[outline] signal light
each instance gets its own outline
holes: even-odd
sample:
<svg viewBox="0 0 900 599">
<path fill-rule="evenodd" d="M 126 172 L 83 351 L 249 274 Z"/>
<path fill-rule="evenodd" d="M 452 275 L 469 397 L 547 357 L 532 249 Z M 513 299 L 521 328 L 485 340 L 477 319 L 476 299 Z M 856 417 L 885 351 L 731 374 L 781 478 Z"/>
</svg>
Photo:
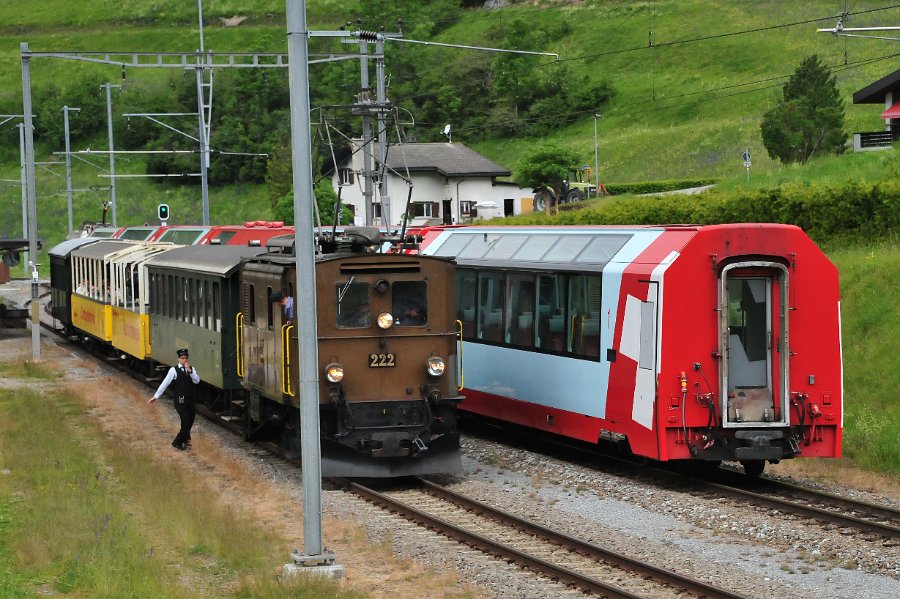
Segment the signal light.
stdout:
<svg viewBox="0 0 900 599">
<path fill-rule="evenodd" d="M 166 222 L 169 218 L 169 208 L 168 204 L 163 203 L 158 205 L 158 219 L 162 222 Z"/>
</svg>

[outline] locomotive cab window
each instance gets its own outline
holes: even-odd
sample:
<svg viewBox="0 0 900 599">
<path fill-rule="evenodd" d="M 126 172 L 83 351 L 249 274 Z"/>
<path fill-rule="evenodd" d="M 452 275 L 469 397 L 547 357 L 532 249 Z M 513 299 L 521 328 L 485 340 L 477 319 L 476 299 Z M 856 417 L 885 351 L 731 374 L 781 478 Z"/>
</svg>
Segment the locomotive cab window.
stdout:
<svg viewBox="0 0 900 599">
<path fill-rule="evenodd" d="M 335 288 L 336 316 L 336 326 L 343 328 L 359 328 L 370 327 L 372 323 L 370 289 L 369 283 L 361 283 L 353 282 L 352 277 L 350 280 L 337 284 Z"/>
<path fill-rule="evenodd" d="M 392 286 L 392 312 L 398 326 L 421 326 L 427 323 L 427 289 L 425 281 L 397 281 Z"/>
</svg>

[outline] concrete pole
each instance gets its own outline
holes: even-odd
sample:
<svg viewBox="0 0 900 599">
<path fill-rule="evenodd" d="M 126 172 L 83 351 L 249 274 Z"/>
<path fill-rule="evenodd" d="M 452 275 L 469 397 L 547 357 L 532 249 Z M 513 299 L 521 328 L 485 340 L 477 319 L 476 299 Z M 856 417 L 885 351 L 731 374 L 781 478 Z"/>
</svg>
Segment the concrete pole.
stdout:
<svg viewBox="0 0 900 599">
<path fill-rule="evenodd" d="M 301 444 L 303 485 L 304 556 L 293 554 L 294 562 L 306 564 L 308 560 L 323 556 L 321 513 L 321 457 L 319 415 L 319 385 L 316 308 L 315 254 L 313 212 L 314 197 L 311 154 L 309 85 L 308 76 L 308 36 L 305 0 L 287 0 L 287 20 L 292 158 L 295 230 L 296 292 L 295 316 L 298 334 L 300 377 Z"/>
<path fill-rule="evenodd" d="M 41 357 L 40 346 L 40 310 L 38 288 L 38 263 L 36 202 L 35 175 L 35 167 L 32 106 L 30 71 L 30 61 L 31 55 L 27 42 L 21 42 L 20 47 L 22 66 L 25 157 L 26 190 L 28 209 L 28 228 L 29 250 L 32 281 L 31 288 L 31 317 L 33 362 L 39 362 Z"/>
<path fill-rule="evenodd" d="M 599 196 L 599 191 L 600 187 L 599 182 L 599 172 L 598 149 L 598 119 L 601 115 L 594 113 L 594 152 L 595 164 L 594 168 L 595 180 L 595 196 Z"/>
<path fill-rule="evenodd" d="M 382 216 L 382 223 L 386 231 L 390 231 L 393 222 L 392 217 L 391 202 L 387 186 L 388 178 L 385 166 L 387 154 L 387 134 L 385 124 L 385 111 L 387 102 L 384 63 L 384 40 L 379 36 L 376 42 L 376 103 L 378 108 L 377 123 L 381 176 L 379 178 L 379 194 L 381 202 Z"/>
<path fill-rule="evenodd" d="M 116 182 L 115 177 L 115 164 L 114 151 L 112 110 L 111 101 L 111 87 L 121 87 L 115 84 L 115 86 L 108 82 L 103 86 L 106 92 L 108 130 L 109 162 L 110 184 L 110 198 L 112 214 L 112 225 L 117 228 Z"/>
<path fill-rule="evenodd" d="M 365 207 L 366 226 L 374 226 L 374 212 L 373 197 L 374 193 L 372 181 L 373 164 L 371 120 L 369 113 L 371 100 L 369 94 L 368 42 L 360 37 L 361 93 L 358 99 L 362 109 L 363 147 L 363 169 L 364 187 L 363 191 Z"/>
<path fill-rule="evenodd" d="M 209 153 L 207 144 L 208 134 L 205 114 L 204 89 L 204 67 L 198 66 L 196 70 L 197 76 L 197 96 L 199 120 L 199 138 L 201 169 L 202 222 L 203 226 L 208 226 L 210 222 L 209 207 L 208 180 Z"/>
<path fill-rule="evenodd" d="M 72 178 L 71 165 L 70 142 L 69 117 L 69 111 L 79 111 L 79 108 L 71 108 L 63 105 L 64 119 L 65 150 L 66 168 L 66 186 L 67 196 L 68 218 L 68 231 L 70 235 L 73 231 L 73 199 Z"/>
<path fill-rule="evenodd" d="M 22 211 L 22 235 L 23 239 L 28 239 L 28 210 L 27 187 L 26 164 L 25 137 L 25 124 L 21 123 L 16 126 L 19 130 L 20 152 L 20 171 L 21 189 Z M 28 264 L 30 254 L 25 252 L 23 258 L 24 264 Z"/>
</svg>

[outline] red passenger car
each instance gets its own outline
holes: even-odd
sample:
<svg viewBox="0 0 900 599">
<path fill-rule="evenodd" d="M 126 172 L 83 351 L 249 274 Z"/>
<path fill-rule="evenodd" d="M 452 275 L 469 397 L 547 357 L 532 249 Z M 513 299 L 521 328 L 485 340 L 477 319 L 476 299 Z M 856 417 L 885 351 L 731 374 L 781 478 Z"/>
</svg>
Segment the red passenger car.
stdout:
<svg viewBox="0 0 900 599">
<path fill-rule="evenodd" d="M 457 312 L 463 328 L 465 379 L 463 411 L 590 442 L 609 440 L 625 444 L 635 454 L 658 460 L 741 461 L 748 473 L 761 474 L 766 462 L 796 457 L 840 457 L 842 430 L 842 370 L 838 270 L 798 227 L 775 224 L 733 224 L 708 226 L 572 227 L 471 227 L 434 231 L 426 235 L 422 253 L 457 258 Z"/>
</svg>

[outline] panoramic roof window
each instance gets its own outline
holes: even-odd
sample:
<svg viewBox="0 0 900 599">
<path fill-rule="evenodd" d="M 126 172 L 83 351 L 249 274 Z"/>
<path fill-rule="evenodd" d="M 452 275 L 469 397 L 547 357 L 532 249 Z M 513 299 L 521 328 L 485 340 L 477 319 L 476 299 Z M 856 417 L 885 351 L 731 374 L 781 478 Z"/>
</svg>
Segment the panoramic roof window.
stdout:
<svg viewBox="0 0 900 599">
<path fill-rule="evenodd" d="M 542 258 L 549 248 L 553 246 L 559 238 L 558 235 L 531 235 L 518 251 L 513 256 L 513 260 L 524 261 L 538 261 Z"/>
<path fill-rule="evenodd" d="M 583 263 L 608 263 L 613 257 L 627 242 L 631 237 L 631 235 L 600 235 L 593 238 L 584 250 L 575 259 L 576 262 Z"/>
<path fill-rule="evenodd" d="M 458 256 L 462 250 L 469 242 L 473 236 L 471 235 L 457 234 L 453 234 L 440 247 L 435 254 L 441 256 Z"/>
<path fill-rule="evenodd" d="M 575 256 L 581 252 L 590 241 L 591 237 L 587 235 L 562 235 L 559 240 L 547 253 L 544 257 L 544 261 L 555 262 L 569 262 L 574 260 Z"/>
<path fill-rule="evenodd" d="M 511 234 L 501 236 L 492 243 L 483 258 L 495 260 L 509 260 L 528 240 L 528 236 L 521 234 Z"/>
</svg>

